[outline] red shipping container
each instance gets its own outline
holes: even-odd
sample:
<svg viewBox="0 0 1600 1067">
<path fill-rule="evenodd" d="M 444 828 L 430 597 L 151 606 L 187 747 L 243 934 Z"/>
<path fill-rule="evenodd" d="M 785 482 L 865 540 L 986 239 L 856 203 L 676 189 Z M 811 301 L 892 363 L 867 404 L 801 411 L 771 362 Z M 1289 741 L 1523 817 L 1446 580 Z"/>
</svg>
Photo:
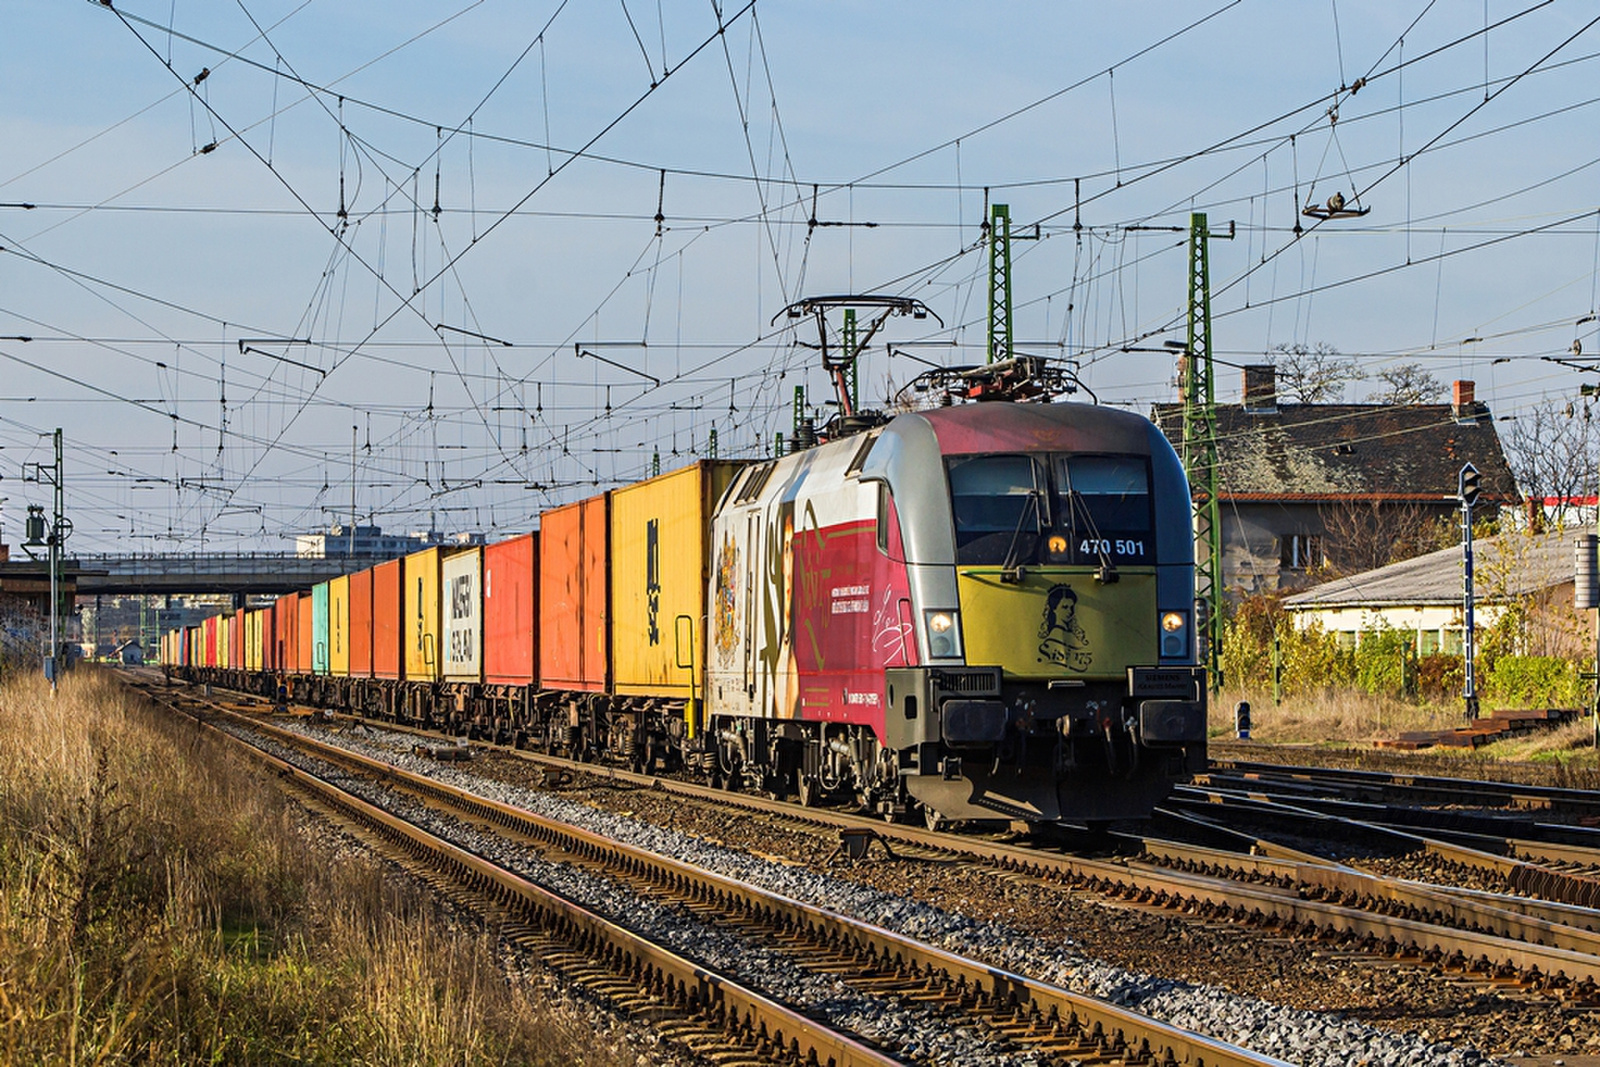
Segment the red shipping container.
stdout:
<svg viewBox="0 0 1600 1067">
<path fill-rule="evenodd" d="M 373 674 L 373 586 L 374 572 L 370 569 L 350 575 L 349 592 L 349 677 L 370 678 Z"/>
<path fill-rule="evenodd" d="M 217 667 L 217 616 L 213 616 L 203 620 L 204 648 L 205 655 L 203 665 L 207 667 Z"/>
<path fill-rule="evenodd" d="M 403 677 L 403 666 L 401 640 L 404 601 L 402 587 L 402 560 L 393 560 L 373 567 L 372 608 L 371 616 L 372 634 L 372 673 L 374 677 L 386 679 L 399 679 Z"/>
<path fill-rule="evenodd" d="M 540 645 L 538 649 L 541 683 L 545 688 L 605 692 L 609 678 L 607 553 L 609 497 L 604 494 L 541 514 L 539 588 Z"/>
<path fill-rule="evenodd" d="M 261 669 L 268 672 L 276 672 L 279 668 L 277 649 L 277 606 L 275 601 L 262 610 L 262 652 Z"/>
<path fill-rule="evenodd" d="M 313 648 L 314 628 L 312 618 L 312 596 L 308 590 L 297 594 L 297 632 L 296 637 L 297 657 L 297 672 L 303 674 L 311 673 L 313 658 Z"/>
<path fill-rule="evenodd" d="M 278 628 L 277 637 L 280 644 L 278 655 L 279 670 L 285 673 L 293 673 L 296 658 L 295 633 L 297 620 L 298 598 L 292 594 L 280 599 L 278 606 Z"/>
<path fill-rule="evenodd" d="M 293 673 L 297 652 L 295 640 L 297 627 L 298 607 L 298 597 L 292 594 L 281 598 L 278 605 L 277 639 L 279 643 L 278 660 L 279 670 L 284 673 Z"/>
<path fill-rule="evenodd" d="M 483 556 L 483 671 L 486 684 L 529 685 L 536 681 L 538 597 L 538 534 L 530 534 L 486 546 Z"/>
<path fill-rule="evenodd" d="M 291 593 L 280 598 L 278 636 L 282 646 L 280 653 L 280 670 L 288 674 L 296 673 L 298 658 L 297 634 L 298 628 L 298 594 Z"/>
</svg>

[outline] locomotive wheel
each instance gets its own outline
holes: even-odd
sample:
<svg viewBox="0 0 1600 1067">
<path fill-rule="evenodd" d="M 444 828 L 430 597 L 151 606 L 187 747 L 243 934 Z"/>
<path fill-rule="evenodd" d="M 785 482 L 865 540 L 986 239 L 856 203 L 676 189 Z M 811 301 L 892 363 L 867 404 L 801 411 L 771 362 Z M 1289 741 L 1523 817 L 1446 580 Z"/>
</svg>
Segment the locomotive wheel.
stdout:
<svg viewBox="0 0 1600 1067">
<path fill-rule="evenodd" d="M 932 832 L 938 832 L 948 828 L 950 822 L 936 810 L 925 805 L 921 808 L 926 829 Z"/>
</svg>

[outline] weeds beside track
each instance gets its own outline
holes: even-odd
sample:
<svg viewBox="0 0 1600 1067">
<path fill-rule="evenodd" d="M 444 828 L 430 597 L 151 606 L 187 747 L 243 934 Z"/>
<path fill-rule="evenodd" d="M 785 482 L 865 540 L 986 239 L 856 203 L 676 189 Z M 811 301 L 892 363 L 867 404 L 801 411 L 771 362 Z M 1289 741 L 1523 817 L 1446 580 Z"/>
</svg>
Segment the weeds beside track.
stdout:
<svg viewBox="0 0 1600 1067">
<path fill-rule="evenodd" d="M 540 1006 L 544 995 L 506 980 L 493 934 L 454 924 L 428 896 L 348 849 L 334 857 L 272 785 L 246 772 L 222 745 L 154 710 L 121 686 L 86 670 L 69 675 L 55 698 L 37 675 L 12 675 L 0 688 L 0 1061 L 100 1063 L 134 1059 L 175 1062 L 391 1064 L 634 1062 L 634 1056 L 600 1050 L 594 1029 Z"/>
</svg>

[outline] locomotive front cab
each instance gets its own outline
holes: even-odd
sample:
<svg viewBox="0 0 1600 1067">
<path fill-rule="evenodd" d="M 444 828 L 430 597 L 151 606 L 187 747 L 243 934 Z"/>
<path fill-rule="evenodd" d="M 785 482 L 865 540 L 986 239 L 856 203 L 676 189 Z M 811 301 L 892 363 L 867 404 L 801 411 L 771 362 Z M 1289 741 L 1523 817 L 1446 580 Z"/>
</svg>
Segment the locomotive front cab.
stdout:
<svg viewBox="0 0 1600 1067">
<path fill-rule="evenodd" d="M 1195 658 L 1192 539 L 1187 487 L 1173 450 L 1155 428 L 1138 416 L 1082 405 L 992 403 L 950 409 L 918 416 L 928 432 L 902 418 L 877 470 L 899 526 L 919 622 L 920 666 L 886 671 L 886 733 L 911 796 L 942 817 L 1095 820 L 1146 815 L 1176 781 L 1204 765 L 1205 683 Z"/>
</svg>

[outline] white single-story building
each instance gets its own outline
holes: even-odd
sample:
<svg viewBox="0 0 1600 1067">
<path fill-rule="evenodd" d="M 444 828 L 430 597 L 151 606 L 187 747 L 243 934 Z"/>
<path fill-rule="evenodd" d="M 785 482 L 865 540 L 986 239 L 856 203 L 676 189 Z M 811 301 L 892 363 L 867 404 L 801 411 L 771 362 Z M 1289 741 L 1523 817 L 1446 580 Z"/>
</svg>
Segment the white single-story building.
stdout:
<svg viewBox="0 0 1600 1067">
<path fill-rule="evenodd" d="M 1317 625 L 1353 646 L 1361 633 L 1387 628 L 1416 632 L 1419 655 L 1461 653 L 1464 630 L 1463 551 L 1458 545 L 1370 571 L 1335 579 L 1286 598 L 1283 605 L 1298 630 Z M 1569 530 L 1535 534 L 1515 532 L 1475 541 L 1474 610 L 1477 631 L 1492 627 L 1511 605 L 1520 603 L 1571 632 L 1588 625 L 1586 617 L 1572 609 L 1577 535 Z"/>
</svg>

